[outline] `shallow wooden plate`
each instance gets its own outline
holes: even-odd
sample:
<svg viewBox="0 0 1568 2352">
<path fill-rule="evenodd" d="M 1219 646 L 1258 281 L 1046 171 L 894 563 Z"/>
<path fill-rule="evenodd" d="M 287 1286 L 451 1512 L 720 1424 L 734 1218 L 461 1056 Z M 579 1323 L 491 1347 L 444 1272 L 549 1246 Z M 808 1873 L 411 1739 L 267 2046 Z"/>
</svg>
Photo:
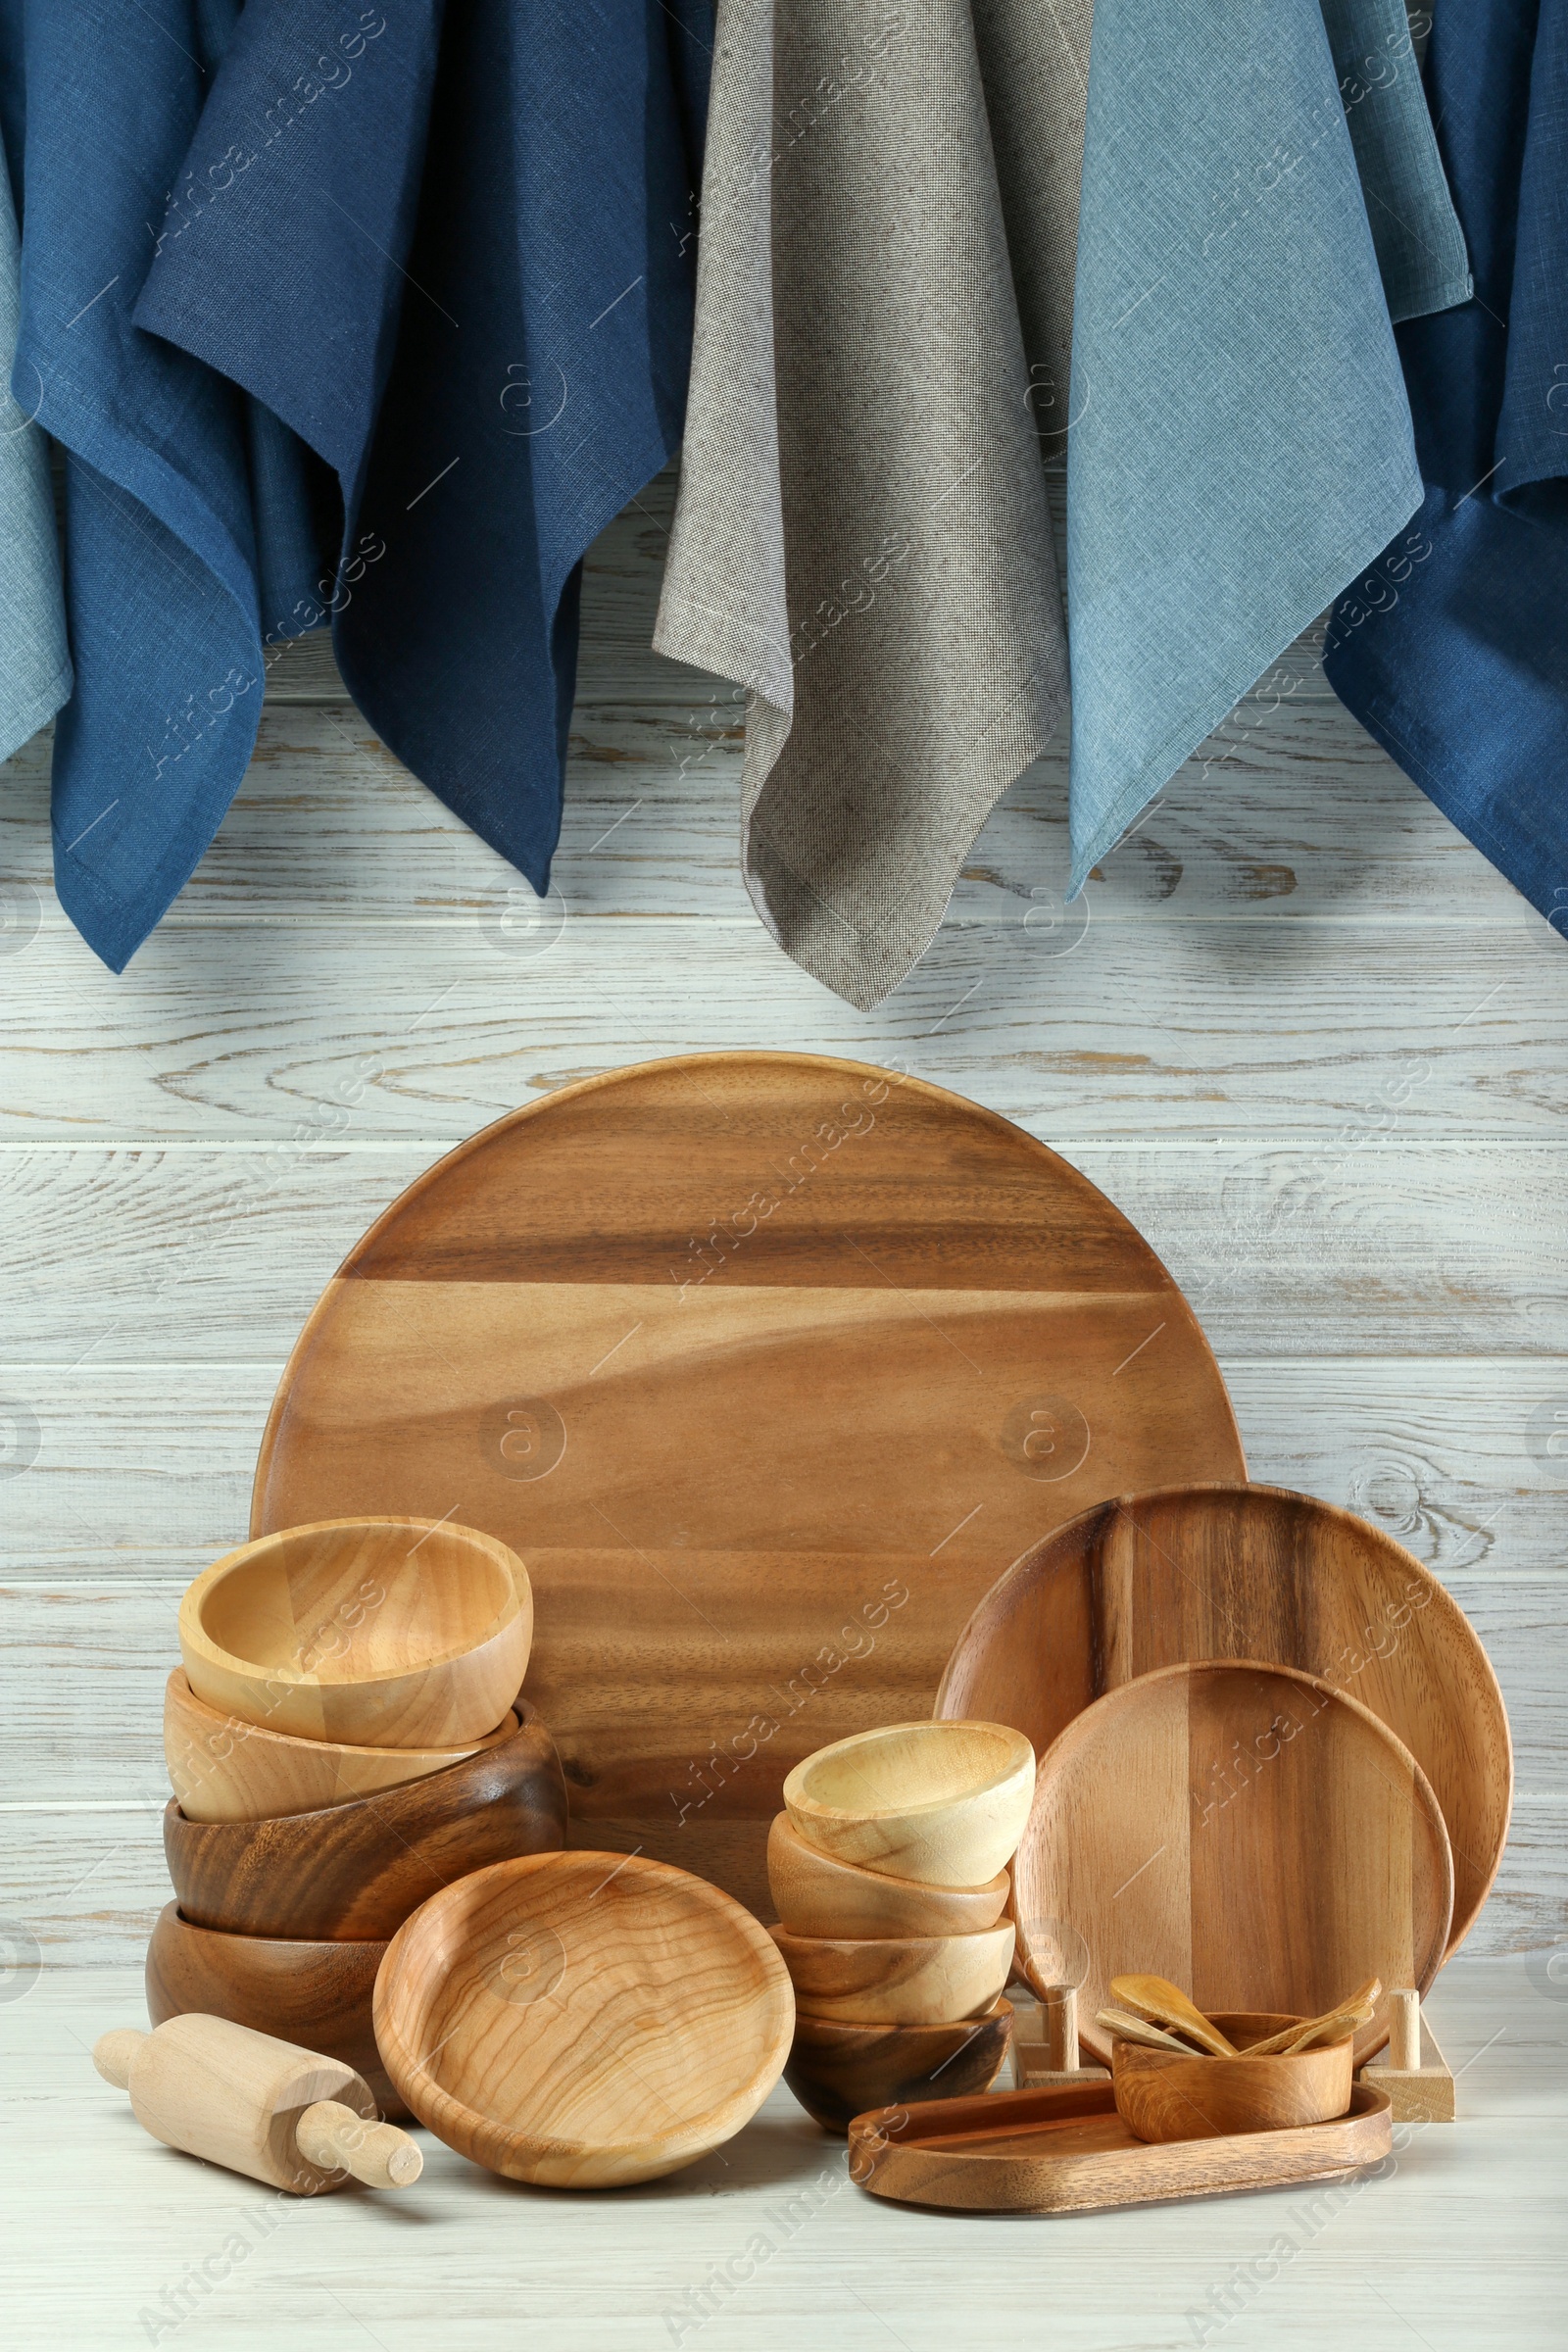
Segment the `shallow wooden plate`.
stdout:
<svg viewBox="0 0 1568 2352">
<path fill-rule="evenodd" d="M 1072 1719 L 1102 1693 L 1152 1669 L 1191 1660 L 1243 1656 L 1274 1660 L 1325 1678 L 1368 1706 L 1404 1742 L 1432 1784 L 1452 1846 L 1455 1885 L 1449 1953 L 1471 1929 L 1494 1878 L 1506 1838 L 1512 1788 L 1511 1747 L 1501 1695 L 1481 1642 L 1458 1605 L 1411 1553 L 1354 1514 L 1301 1494 L 1264 1486 L 1195 1486 L 1127 1495 L 1100 1504 L 1032 1546 L 984 1597 L 955 1647 L 937 1701 L 940 1714 L 1009 1722 L 1043 1753 Z"/>
<path fill-rule="evenodd" d="M 1164 1667 L 1106 1694 L 1075 1719 L 1041 1759 L 1034 1807 L 1013 1866 L 1019 1948 L 1037 1982 L 1050 1982 L 1063 1946 L 1087 1952 L 1087 1973 L 1077 1991 L 1080 2038 L 1096 2061 L 1109 2063 L 1111 2038 L 1094 2022 L 1121 1972 L 1165 1976 L 1204 2011 L 1264 2011 L 1308 2018 L 1325 2014 L 1366 1979 L 1426 1991 L 1443 1960 L 1451 1910 L 1452 1865 L 1446 1833 L 1430 1785 L 1404 1746 L 1371 1711 L 1322 1680 L 1285 1668 L 1247 1660 Z M 1386 2001 L 1355 2038 L 1357 2064 L 1383 2046 L 1390 2032 Z"/>
<path fill-rule="evenodd" d="M 1170 1480 L 1246 1475 L 1224 1384 L 1191 1310 L 1147 1243 L 1085 1178 L 1004 1119 L 919 1080 L 855 1062 L 782 1053 L 686 1056 L 565 1087 L 478 1136 L 421 1177 L 356 1248 L 311 1316 L 279 1388 L 257 1470 L 253 1533 L 354 1510 L 463 1517 L 516 1548 L 532 1579 L 537 1618 L 527 1687 L 562 1749 L 579 1844 L 644 1851 L 710 1877 L 768 1917 L 764 1843 L 787 1771 L 817 1747 L 858 1731 L 929 1713 L 947 1655 L 975 1603 L 1022 1548 L 1101 1495 Z"/>
<path fill-rule="evenodd" d="M 1393 2145 L 1389 2094 L 1357 2082 L 1348 2114 L 1334 2122 L 1193 2141 L 1149 2144 L 1137 2139 L 1117 2113 L 1109 2082 L 881 2109 L 858 2117 L 849 2127 L 851 2178 L 873 2195 L 946 2209 L 1043 2213 L 1079 2212 L 1339 2178 L 1388 2157 Z"/>
</svg>

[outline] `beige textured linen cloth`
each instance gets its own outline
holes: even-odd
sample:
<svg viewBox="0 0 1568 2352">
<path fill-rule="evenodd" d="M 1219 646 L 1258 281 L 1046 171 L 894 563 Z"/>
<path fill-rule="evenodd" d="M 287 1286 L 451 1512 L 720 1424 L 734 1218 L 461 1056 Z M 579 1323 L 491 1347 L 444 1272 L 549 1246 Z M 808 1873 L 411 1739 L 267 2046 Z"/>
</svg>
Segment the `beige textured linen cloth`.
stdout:
<svg viewBox="0 0 1568 2352">
<path fill-rule="evenodd" d="M 1093 0 L 719 0 L 704 184 L 695 345 L 679 495 L 655 643 L 661 652 L 723 675 L 748 690 L 743 854 L 748 890 L 775 940 L 805 968 L 860 1008 L 878 1004 L 928 946 L 976 833 L 999 795 L 1049 744 L 1066 703 L 1066 650 L 1042 459 L 1059 453 L 1067 417 L 1072 291 Z"/>
</svg>

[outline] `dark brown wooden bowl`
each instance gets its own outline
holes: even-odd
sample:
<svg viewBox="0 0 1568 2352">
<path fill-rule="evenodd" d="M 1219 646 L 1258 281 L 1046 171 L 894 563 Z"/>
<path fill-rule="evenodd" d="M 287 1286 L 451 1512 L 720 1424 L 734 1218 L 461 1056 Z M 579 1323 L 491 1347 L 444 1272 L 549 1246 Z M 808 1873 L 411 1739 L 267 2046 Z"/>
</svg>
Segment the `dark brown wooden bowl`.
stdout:
<svg viewBox="0 0 1568 2352">
<path fill-rule="evenodd" d="M 250 1936 L 304 1940 L 388 1939 L 419 1905 L 454 1881 L 495 1862 L 563 1848 L 568 1811 L 564 1780 L 555 1746 L 534 1709 L 517 1700 L 521 1722 L 515 1737 L 413 1783 L 317 1811 L 255 1821 L 192 1823 L 172 1801 L 164 1822 L 166 1854 L 180 1912 L 192 1925 Z"/>
<path fill-rule="evenodd" d="M 803 2106 L 823 2129 L 844 2136 L 854 2117 L 876 2107 L 981 2093 L 991 2086 L 1005 2057 L 1012 2021 L 1011 2005 L 1000 1996 L 982 2018 L 959 2023 L 906 2027 L 846 2023 L 797 2014 L 795 2037 L 783 2079 Z"/>
<path fill-rule="evenodd" d="M 384 1940 L 290 1940 L 228 1934 L 195 1927 L 170 1902 L 161 1912 L 147 1949 L 145 1975 L 147 2009 L 154 2028 L 172 2016 L 194 2013 L 216 2016 L 336 2059 L 353 2068 L 369 2085 L 384 2120 L 405 2121 L 410 2112 L 387 2077 L 373 2038 L 371 2004 L 375 1975 L 387 1945 Z"/>
</svg>

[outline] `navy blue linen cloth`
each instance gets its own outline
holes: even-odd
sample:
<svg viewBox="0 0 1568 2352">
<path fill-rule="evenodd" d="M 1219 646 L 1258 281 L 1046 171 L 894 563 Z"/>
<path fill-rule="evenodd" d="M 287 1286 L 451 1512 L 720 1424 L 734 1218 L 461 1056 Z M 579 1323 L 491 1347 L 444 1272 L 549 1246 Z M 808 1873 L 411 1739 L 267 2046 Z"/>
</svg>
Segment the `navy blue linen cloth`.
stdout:
<svg viewBox="0 0 1568 2352">
<path fill-rule="evenodd" d="M 1342 700 L 1454 823 L 1564 935 L 1568 935 L 1568 0 L 1442 0 L 1426 61 L 1433 117 L 1474 270 L 1476 298 L 1462 308 L 1398 328 L 1426 497 L 1418 514 L 1336 607 L 1326 652 L 1326 673 Z"/>
<path fill-rule="evenodd" d="M 424 0 L 322 8 L 321 0 L 249 0 L 203 113 L 171 221 L 136 307 L 137 323 L 246 387 L 336 470 L 346 513 L 341 574 L 329 598 L 337 662 L 362 712 L 397 756 L 543 895 L 559 831 L 565 743 L 574 686 L 580 560 L 587 546 L 672 454 L 682 434 L 695 285 L 695 210 L 712 17 L 700 0 Z"/>
<path fill-rule="evenodd" d="M 0 119 L 22 227 L 21 313 L 11 380 L 19 407 L 62 445 L 66 456 L 66 609 L 75 686 L 56 724 L 52 799 L 56 885 L 62 904 L 103 960 L 121 969 L 186 880 L 228 806 L 250 758 L 263 691 L 263 639 L 299 630 L 301 607 L 335 562 L 335 516 L 323 542 L 321 499 L 331 480 L 279 421 L 195 361 L 138 329 L 131 318 L 211 77 L 239 11 L 234 0 L 0 0 Z"/>
</svg>

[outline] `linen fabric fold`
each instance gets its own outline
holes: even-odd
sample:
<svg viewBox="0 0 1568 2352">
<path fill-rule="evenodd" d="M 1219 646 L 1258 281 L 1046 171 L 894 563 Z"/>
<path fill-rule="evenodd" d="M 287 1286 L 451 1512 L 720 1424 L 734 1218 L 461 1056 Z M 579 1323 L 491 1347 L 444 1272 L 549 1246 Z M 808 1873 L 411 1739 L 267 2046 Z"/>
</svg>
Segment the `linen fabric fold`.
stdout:
<svg viewBox="0 0 1568 2352">
<path fill-rule="evenodd" d="M 1325 670 L 1339 697 L 1451 820 L 1566 938 L 1568 917 L 1568 0 L 1442 0 L 1426 61 L 1440 143 L 1474 266 L 1476 298 L 1462 309 L 1401 326 L 1399 335 L 1425 489 L 1421 512 L 1340 601 L 1331 623 Z"/>
<path fill-rule="evenodd" d="M 1415 54 L 1404 0 L 1321 0 L 1391 318 L 1396 322 L 1464 303 L 1473 291 L 1464 240 L 1447 186 Z"/>
<path fill-rule="evenodd" d="M 249 761 L 262 696 L 262 637 L 299 628 L 291 612 L 320 572 L 319 512 L 308 455 L 281 424 L 205 368 L 135 326 L 132 310 L 148 266 L 181 197 L 176 184 L 208 81 L 231 30 L 238 0 L 150 0 L 130 11 L 108 0 L 0 0 L 0 97 L 8 151 L 22 160 L 23 304 L 12 379 L 14 397 L 63 447 L 66 459 L 66 597 L 75 688 L 58 720 L 51 780 L 56 880 L 60 901 L 100 957 L 120 970 L 187 879 L 224 812 Z"/>
<path fill-rule="evenodd" d="M 1140 811 L 1264 670 L 1411 514 L 1422 499 L 1408 408 L 1352 140 L 1319 0 L 1258 0 L 1222 12 L 1206 0 L 1170 0 L 1154 14 L 1102 3 L 1095 19 L 1080 213 L 1068 469 L 1068 594 L 1073 698 L 1070 798 L 1073 896 Z M 1399 214 L 1383 234 L 1383 271 L 1414 301 L 1438 297 L 1421 256 L 1430 249 L 1457 288 L 1448 195 L 1415 140 L 1362 139 Z M 1379 37 L 1381 4 L 1333 5 L 1343 53 L 1368 55 Z"/>
<path fill-rule="evenodd" d="M 544 894 L 560 825 L 564 760 L 574 685 L 579 561 L 590 542 L 666 461 L 681 435 L 695 270 L 694 188 L 706 83 L 708 13 L 690 0 L 497 0 L 321 10 L 318 0 L 249 0 L 191 146 L 187 175 L 211 194 L 157 256 L 137 310 L 137 321 L 256 393 L 336 470 L 346 509 L 342 569 L 332 595 L 334 647 L 343 675 L 366 718 L 405 763 Z"/>
<path fill-rule="evenodd" d="M 851 1003 L 870 1007 L 893 988 L 928 944 L 977 829 L 999 794 L 1048 745 L 1065 701 L 1064 634 L 1040 449 L 1064 426 L 1076 194 L 1087 63 L 1088 0 L 983 0 L 928 13 L 822 0 L 719 0 L 703 204 L 697 328 L 681 482 L 655 645 L 748 689 L 743 853 L 747 886 L 767 928 L 790 956 Z"/>
<path fill-rule="evenodd" d="M 73 689 L 46 438 L 10 390 L 20 314 L 20 244 L 4 148 L 0 145 L 0 761 L 4 760 L 53 716 Z"/>
</svg>

